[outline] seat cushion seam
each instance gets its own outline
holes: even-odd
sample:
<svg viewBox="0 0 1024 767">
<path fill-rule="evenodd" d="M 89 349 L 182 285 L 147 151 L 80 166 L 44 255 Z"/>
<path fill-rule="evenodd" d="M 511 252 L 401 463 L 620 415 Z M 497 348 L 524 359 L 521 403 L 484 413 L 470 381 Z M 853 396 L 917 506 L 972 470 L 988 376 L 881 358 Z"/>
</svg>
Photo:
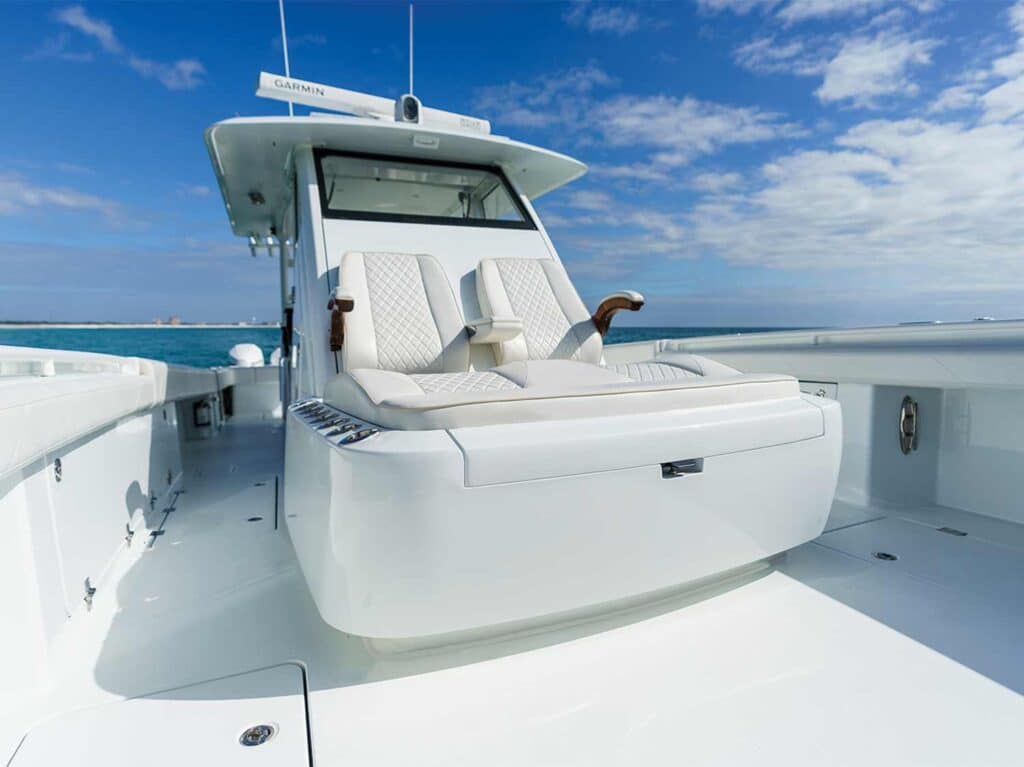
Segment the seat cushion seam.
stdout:
<svg viewBox="0 0 1024 767">
<path fill-rule="evenodd" d="M 441 351 L 441 365 L 442 371 L 447 371 L 446 359 L 447 350 L 444 339 L 441 335 L 440 327 L 433 303 L 430 297 L 430 292 L 427 290 L 426 281 L 421 260 L 424 256 L 417 255 L 414 256 L 420 276 L 420 286 L 423 291 L 425 300 L 433 322 L 435 331 Z"/>
</svg>

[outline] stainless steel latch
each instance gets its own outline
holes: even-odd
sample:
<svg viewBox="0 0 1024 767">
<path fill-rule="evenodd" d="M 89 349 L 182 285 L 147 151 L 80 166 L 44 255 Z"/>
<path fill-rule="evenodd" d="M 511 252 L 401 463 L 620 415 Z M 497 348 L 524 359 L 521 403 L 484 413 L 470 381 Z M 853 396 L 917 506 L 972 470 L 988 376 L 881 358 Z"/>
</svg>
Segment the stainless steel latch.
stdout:
<svg viewBox="0 0 1024 767">
<path fill-rule="evenodd" d="M 661 464 L 662 478 L 672 478 L 684 476 L 690 474 L 695 474 L 702 473 L 703 469 L 703 458 L 691 458 Z"/>
<path fill-rule="evenodd" d="M 899 418 L 899 445 L 903 454 L 908 454 L 918 448 L 918 432 L 919 418 L 918 403 L 909 396 L 905 396 L 901 404 Z"/>
</svg>

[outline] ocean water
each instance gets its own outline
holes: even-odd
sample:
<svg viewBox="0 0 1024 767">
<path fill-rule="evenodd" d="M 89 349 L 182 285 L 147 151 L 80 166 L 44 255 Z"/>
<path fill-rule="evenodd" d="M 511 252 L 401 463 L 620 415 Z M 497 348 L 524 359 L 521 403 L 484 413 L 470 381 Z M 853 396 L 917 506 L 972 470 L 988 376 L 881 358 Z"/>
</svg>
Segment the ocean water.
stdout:
<svg viewBox="0 0 1024 767">
<path fill-rule="evenodd" d="M 280 341 L 280 329 L 271 327 L 189 328 L 176 327 L 116 328 L 98 327 L 94 328 L 0 328 L 0 345 L 8 345 L 96 352 L 116 355 L 145 357 L 170 363 L 205 367 L 229 364 L 228 350 L 237 343 L 254 343 L 262 349 L 267 360 Z M 609 333 L 606 343 L 770 331 L 778 328 L 726 327 L 704 328 L 680 327 L 613 327 Z"/>
</svg>

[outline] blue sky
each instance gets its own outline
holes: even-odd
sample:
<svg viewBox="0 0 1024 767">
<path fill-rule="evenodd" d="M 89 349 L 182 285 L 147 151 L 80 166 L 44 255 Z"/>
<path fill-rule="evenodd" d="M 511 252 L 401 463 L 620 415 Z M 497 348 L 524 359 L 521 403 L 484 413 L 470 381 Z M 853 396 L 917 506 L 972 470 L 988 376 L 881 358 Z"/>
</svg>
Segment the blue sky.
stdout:
<svg viewBox="0 0 1024 767">
<path fill-rule="evenodd" d="M 416 91 L 427 105 L 489 117 L 496 132 L 572 154 L 592 166 L 588 177 L 537 202 L 555 243 L 588 304 L 617 288 L 641 289 L 649 304 L 631 323 L 652 325 L 840 325 L 1024 315 L 1024 3 L 861 0 L 699 0 L 691 3 L 416 3 Z M 5 114 L 0 129 L 0 319 L 141 320 L 178 314 L 190 322 L 278 318 L 275 261 L 253 258 L 229 231 L 200 134 L 208 124 L 233 115 L 280 114 L 285 106 L 253 97 L 257 72 L 282 70 L 276 2 L 31 4 L 5 4 L 0 34 Z M 293 75 L 390 97 L 405 92 L 407 72 L 406 3 L 286 3 Z"/>
</svg>

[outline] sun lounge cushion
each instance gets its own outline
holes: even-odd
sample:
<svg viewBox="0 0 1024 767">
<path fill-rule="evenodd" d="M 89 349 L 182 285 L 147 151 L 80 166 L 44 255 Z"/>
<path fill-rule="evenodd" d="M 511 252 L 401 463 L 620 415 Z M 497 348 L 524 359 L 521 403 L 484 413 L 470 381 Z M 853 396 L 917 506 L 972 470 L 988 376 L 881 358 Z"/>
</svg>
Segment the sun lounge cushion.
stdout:
<svg viewBox="0 0 1024 767">
<path fill-rule="evenodd" d="M 705 357 L 679 352 L 663 352 L 649 361 L 633 363 L 610 364 L 608 368 L 633 380 L 643 382 L 671 381 L 682 378 L 707 377 L 725 378 L 742 375 L 740 371 Z"/>
<path fill-rule="evenodd" d="M 442 389 L 421 376 L 371 369 L 354 370 L 337 376 L 328 383 L 324 398 L 327 403 L 381 427 L 408 430 L 442 429 L 499 424 L 635 414 L 753 402 L 799 396 L 797 380 L 787 376 L 737 374 L 724 378 L 697 376 L 666 381 L 638 382 L 601 366 L 566 360 L 536 360 L 509 364 L 482 373 L 470 373 Z"/>
</svg>

